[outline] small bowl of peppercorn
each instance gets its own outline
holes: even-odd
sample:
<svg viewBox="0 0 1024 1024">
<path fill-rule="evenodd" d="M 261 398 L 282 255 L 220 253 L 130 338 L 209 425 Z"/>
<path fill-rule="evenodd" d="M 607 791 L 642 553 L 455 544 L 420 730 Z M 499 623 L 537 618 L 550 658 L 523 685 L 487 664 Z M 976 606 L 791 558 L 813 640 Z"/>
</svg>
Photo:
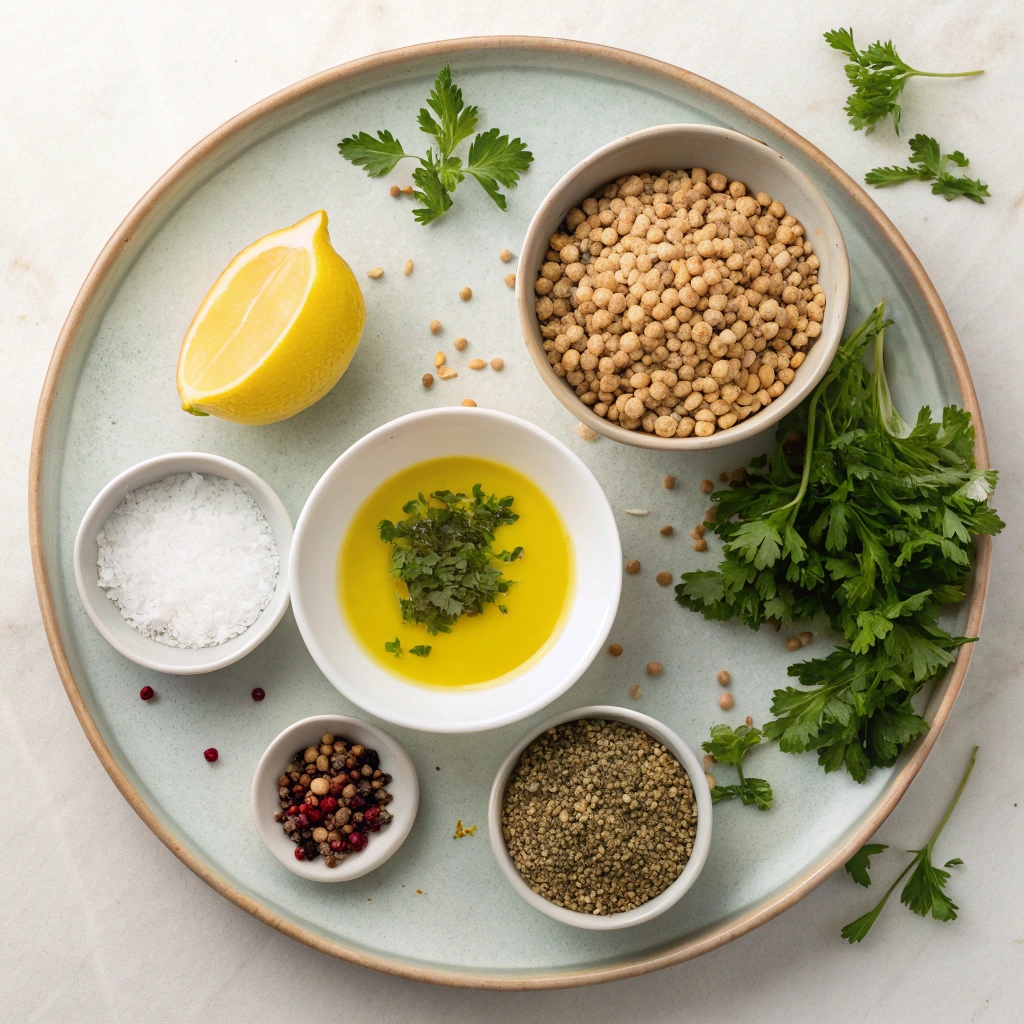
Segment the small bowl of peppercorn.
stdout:
<svg viewBox="0 0 1024 1024">
<path fill-rule="evenodd" d="M 318 882 L 346 881 L 360 877 L 379 867 L 397 851 L 411 830 L 418 808 L 418 781 L 413 761 L 393 737 L 370 724 L 350 716 L 313 716 L 289 726 L 272 741 L 257 766 L 251 788 L 251 808 L 257 833 L 273 856 L 296 875 Z"/>
<path fill-rule="evenodd" d="M 693 886 L 706 860 L 711 840 L 712 806 L 710 787 L 699 759 L 675 733 L 651 717 L 620 707 L 592 706 L 565 712 L 538 725 L 515 746 L 499 769 L 490 794 L 489 839 L 498 865 L 518 894 L 535 909 L 564 924 L 591 930 L 614 930 L 646 923 L 669 909 Z"/>
</svg>

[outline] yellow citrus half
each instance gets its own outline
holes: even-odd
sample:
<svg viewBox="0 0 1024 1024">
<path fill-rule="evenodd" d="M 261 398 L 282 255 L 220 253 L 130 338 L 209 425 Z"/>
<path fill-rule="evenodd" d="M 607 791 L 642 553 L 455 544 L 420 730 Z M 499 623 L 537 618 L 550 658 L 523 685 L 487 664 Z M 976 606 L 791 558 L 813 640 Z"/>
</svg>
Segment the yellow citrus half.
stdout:
<svg viewBox="0 0 1024 1024">
<path fill-rule="evenodd" d="M 237 255 L 225 269 L 202 302 L 182 342 L 177 369 L 177 385 L 183 409 L 197 415 L 211 414 L 243 424 L 267 424 L 289 418 L 322 398 L 344 374 L 357 348 L 365 320 L 365 307 L 359 286 L 348 264 L 330 245 L 326 213 L 320 210 L 289 227 L 262 237 Z"/>
</svg>

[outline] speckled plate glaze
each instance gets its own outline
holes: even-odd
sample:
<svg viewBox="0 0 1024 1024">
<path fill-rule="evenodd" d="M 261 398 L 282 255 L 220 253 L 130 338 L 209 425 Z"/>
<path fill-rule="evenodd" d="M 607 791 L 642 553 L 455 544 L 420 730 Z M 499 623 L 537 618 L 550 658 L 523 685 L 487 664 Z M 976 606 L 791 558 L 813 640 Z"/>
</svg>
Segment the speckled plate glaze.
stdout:
<svg viewBox="0 0 1024 1024">
<path fill-rule="evenodd" d="M 708 503 L 697 484 L 755 453 L 754 441 L 723 453 L 663 454 L 574 436 L 572 419 L 538 378 L 521 339 L 499 248 L 517 250 L 533 211 L 563 172 L 598 146 L 647 125 L 689 121 L 728 126 L 767 142 L 801 167 L 825 194 L 843 229 L 853 266 L 851 322 L 884 297 L 899 326 L 890 333 L 890 379 L 900 407 L 962 403 L 976 415 L 978 462 L 988 458 L 975 396 L 960 347 L 933 287 L 901 237 L 856 184 L 811 145 L 755 106 L 688 72 L 628 53 L 585 44 L 533 38 L 485 38 L 436 43 L 370 57 L 320 74 L 263 101 L 219 129 L 183 157 L 136 206 L 104 249 L 75 302 L 54 354 L 38 412 L 31 479 L 32 543 L 41 607 L 57 666 L 84 730 L 121 792 L 164 843 L 217 891 L 270 925 L 326 953 L 409 978 L 455 985 L 514 989 L 580 985 L 643 973 L 713 949 L 780 913 L 826 877 L 885 820 L 926 757 L 955 699 L 971 654 L 970 644 L 929 699 L 932 730 L 897 766 L 858 786 L 843 775 L 824 776 L 813 757 L 756 751 L 758 770 L 773 781 L 778 804 L 768 815 L 725 804 L 716 814 L 713 847 L 700 880 L 679 904 L 650 924 L 610 934 L 570 929 L 533 911 L 506 885 L 485 838 L 488 794 L 497 766 L 533 720 L 484 734 L 447 736 L 392 730 L 416 762 L 423 790 L 419 818 L 406 844 L 382 869 L 349 884 L 322 887 L 284 871 L 262 845 L 249 818 L 249 780 L 264 748 L 288 724 L 313 714 L 360 714 L 320 675 L 289 614 L 271 637 L 243 661 L 208 677 L 176 678 L 145 671 L 116 654 L 92 627 L 75 593 L 71 552 L 77 526 L 92 497 L 124 467 L 167 451 L 203 449 L 243 463 L 269 482 L 295 519 L 315 482 L 341 451 L 371 429 L 402 413 L 467 399 L 528 418 L 572 446 L 594 471 L 616 511 L 625 554 L 644 563 L 641 575 L 627 576 L 613 638 L 626 648 L 622 658 L 600 657 L 581 680 L 537 719 L 581 704 L 624 704 L 634 681 L 645 690 L 633 707 L 665 722 L 695 749 L 715 721 L 762 720 L 792 658 L 774 633 L 705 620 L 678 607 L 652 576 L 714 564 L 714 554 L 693 553 L 686 534 Z M 292 420 L 259 429 L 188 416 L 179 409 L 173 374 L 180 339 L 206 290 L 229 259 L 253 239 L 326 207 L 333 241 L 358 272 L 368 307 L 366 335 L 348 373 L 328 397 Z M 501 214 L 472 182 L 461 186 L 453 212 L 427 230 L 413 223 L 410 201 L 389 198 L 388 184 L 408 182 L 408 165 L 382 183 L 340 159 L 334 144 L 352 131 L 388 127 L 409 145 L 421 146 L 414 118 L 438 69 L 448 61 L 483 121 L 526 139 L 537 159 Z M 956 628 L 977 633 L 988 575 L 989 547 L 982 544 L 970 600 L 957 611 Z M 447 350 L 460 375 L 427 391 L 418 383 L 437 347 Z M 733 674 L 734 711 L 720 712 L 715 674 L 724 667 Z M 473 355 L 505 358 L 505 372 L 463 370 Z M 475 837 L 452 840 L 456 818 L 482 827 Z M 643 674 L 651 659 L 666 666 L 657 680 Z M 450 348 L 457 334 L 472 342 L 462 355 Z M 201 757 L 210 744 L 222 752 L 216 766 Z M 142 684 L 154 686 L 158 700 L 137 699 Z M 819 622 L 812 655 L 828 643 Z M 660 487 L 666 472 L 679 478 L 675 491 Z M 436 339 L 426 328 L 435 316 L 445 325 Z M 658 535 L 662 522 L 678 527 L 672 540 Z M 387 272 L 378 282 L 363 275 L 378 264 Z M 258 684 L 268 695 L 257 705 L 248 694 Z M 472 302 L 458 300 L 461 285 L 473 287 Z"/>
</svg>

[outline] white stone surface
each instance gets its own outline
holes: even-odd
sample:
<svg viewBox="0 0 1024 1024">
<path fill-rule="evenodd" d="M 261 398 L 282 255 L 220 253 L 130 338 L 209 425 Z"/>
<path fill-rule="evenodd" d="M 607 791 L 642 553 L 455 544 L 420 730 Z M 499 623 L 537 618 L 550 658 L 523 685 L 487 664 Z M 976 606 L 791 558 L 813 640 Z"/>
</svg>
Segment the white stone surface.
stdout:
<svg viewBox="0 0 1024 1024">
<path fill-rule="evenodd" d="M 620 1021 L 731 1020 L 790 1021 L 1018 1020 L 1024 989 L 1024 788 L 1017 737 L 1024 714 L 1019 631 L 1022 581 L 1020 425 L 1024 371 L 1017 290 L 1024 268 L 1024 191 L 1017 165 L 1023 142 L 1020 54 L 1024 9 L 1008 0 L 900 5 L 867 2 L 737 6 L 650 0 L 642 5 L 523 1 L 513 5 L 329 2 L 139 4 L 112 0 L 50 2 L 4 5 L 0 49 L 0 456 L 0 536 L 5 584 L 0 595 L 0 811 L 5 828 L 0 844 L 0 1018 L 27 1021 L 173 1021 L 327 1019 L 333 1010 L 351 1021 Z M 841 110 L 846 91 L 840 60 L 820 39 L 823 29 L 852 23 L 861 44 L 891 36 L 910 63 L 939 70 L 985 67 L 986 75 L 964 83 L 911 81 L 904 106 L 905 136 L 922 130 L 967 153 L 994 196 L 985 206 L 948 205 L 915 183 L 875 195 L 929 270 L 960 334 L 986 416 L 992 461 L 1003 473 L 995 504 L 1010 526 L 998 540 L 982 642 L 954 714 L 920 777 L 877 837 L 900 849 L 925 843 L 975 743 L 982 747 L 970 787 L 935 853 L 965 860 L 950 886 L 961 916 L 952 924 L 923 921 L 893 901 L 863 945 L 851 949 L 838 935 L 839 926 L 867 909 L 876 897 L 837 875 L 776 921 L 708 956 L 651 976 L 594 989 L 514 994 L 449 991 L 376 975 L 313 952 L 255 921 L 217 895 L 169 854 L 122 800 L 88 747 L 53 668 L 35 601 L 27 541 L 26 482 L 32 418 L 50 352 L 76 290 L 103 243 L 138 197 L 188 147 L 237 111 L 297 79 L 353 58 L 414 42 L 483 33 L 559 35 L 631 48 L 695 71 L 766 107 L 856 175 L 905 158 L 905 144 L 886 127 L 869 137 L 849 129 Z M 878 880 L 893 877 L 895 856 L 882 864 Z"/>
</svg>

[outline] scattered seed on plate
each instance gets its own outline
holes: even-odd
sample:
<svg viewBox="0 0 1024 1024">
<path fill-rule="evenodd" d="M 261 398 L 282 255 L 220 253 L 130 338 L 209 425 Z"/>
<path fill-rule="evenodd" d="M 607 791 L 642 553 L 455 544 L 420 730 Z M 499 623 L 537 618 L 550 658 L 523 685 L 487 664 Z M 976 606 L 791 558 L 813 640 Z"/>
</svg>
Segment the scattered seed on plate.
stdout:
<svg viewBox="0 0 1024 1024">
<path fill-rule="evenodd" d="M 155 692 L 151 686 L 147 685 L 141 688 L 140 693 L 140 698 L 144 701 L 150 700 L 155 696 Z"/>
<path fill-rule="evenodd" d="M 469 301 L 472 296 L 472 292 L 471 288 L 467 287 L 460 288 L 459 297 L 464 301 Z"/>
<path fill-rule="evenodd" d="M 516 275 L 513 273 L 509 273 L 511 274 L 506 275 L 504 279 L 505 284 L 510 288 L 514 288 L 516 284 Z"/>
<path fill-rule="evenodd" d="M 630 574 L 638 574 L 641 570 L 641 564 L 637 559 L 632 559 L 627 562 L 625 567 L 627 572 Z"/>
<path fill-rule="evenodd" d="M 719 706 L 724 710 L 730 710 L 734 704 L 734 698 L 729 692 L 723 692 L 719 699 Z"/>
<path fill-rule="evenodd" d="M 512 258 L 512 253 L 506 248 L 502 248 L 499 253 L 499 259 L 503 262 L 508 263 Z"/>
<path fill-rule="evenodd" d="M 434 376 L 429 373 L 424 373 L 421 379 L 422 384 L 424 388 L 429 388 L 433 385 L 434 381 Z"/>
<path fill-rule="evenodd" d="M 462 401 L 462 406 L 467 407 L 477 407 L 477 403 L 471 398 L 467 398 Z"/>
<path fill-rule="evenodd" d="M 698 540 L 704 537 L 707 528 L 702 524 L 698 524 L 691 530 L 690 535 L 693 540 Z"/>
<path fill-rule="evenodd" d="M 708 545 L 706 539 L 701 538 L 694 541 L 692 545 L 693 550 L 700 552 L 703 552 L 707 550 Z"/>
<path fill-rule="evenodd" d="M 702 760 L 703 767 L 706 769 L 717 762 L 714 756 L 710 754 L 704 754 Z"/>
<path fill-rule="evenodd" d="M 714 483 L 709 479 L 703 479 L 700 485 L 700 490 L 705 494 L 711 494 L 714 490 Z"/>
<path fill-rule="evenodd" d="M 799 638 L 795 636 L 791 636 L 786 639 L 785 646 L 788 651 L 794 651 L 799 650 L 802 645 Z"/>
<path fill-rule="evenodd" d="M 435 319 L 430 322 L 429 327 L 430 332 L 435 335 L 439 333 L 441 329 L 441 322 L 437 319 Z"/>
<path fill-rule="evenodd" d="M 670 525 L 666 524 L 660 528 L 659 533 L 663 536 L 667 537 L 672 536 L 674 532 L 674 528 Z"/>
<path fill-rule="evenodd" d="M 215 748 L 211 747 L 206 749 L 204 752 L 204 757 L 208 762 L 212 763 L 217 761 L 219 757 L 219 751 Z"/>
<path fill-rule="evenodd" d="M 596 431 L 581 422 L 575 426 L 574 431 L 583 441 L 592 441 L 596 440 L 598 436 Z"/>
<path fill-rule="evenodd" d="M 617 643 L 611 643 L 608 648 L 608 652 L 611 656 L 616 657 L 621 656 L 623 649 L 621 645 Z"/>
<path fill-rule="evenodd" d="M 663 671 L 663 664 L 656 662 L 651 662 L 647 664 L 646 669 L 647 674 L 651 676 L 659 676 Z"/>
<path fill-rule="evenodd" d="M 642 695 L 642 687 L 638 684 L 634 684 L 629 687 L 628 693 L 629 697 L 634 700 L 639 699 Z"/>
<path fill-rule="evenodd" d="M 668 571 L 661 571 L 655 577 L 658 584 L 662 586 L 666 586 L 670 585 L 673 579 L 672 573 Z"/>
<path fill-rule="evenodd" d="M 752 716 L 747 715 L 745 719 L 745 725 L 749 727 L 753 726 L 753 721 Z"/>
<path fill-rule="evenodd" d="M 798 634 L 798 638 L 802 646 L 808 645 L 813 639 L 813 633 L 809 631 L 804 631 Z"/>
<path fill-rule="evenodd" d="M 438 377 L 442 380 L 448 380 L 453 379 L 459 375 L 456 370 L 444 365 L 438 366 Z"/>
<path fill-rule="evenodd" d="M 464 337 L 460 337 L 454 340 L 454 346 L 457 351 L 463 351 L 467 346 L 469 340 Z"/>
<path fill-rule="evenodd" d="M 662 486 L 666 489 L 674 489 L 676 482 L 676 478 L 671 475 L 667 475 L 663 477 Z"/>
<path fill-rule="evenodd" d="M 401 193 L 401 188 L 396 185 L 392 185 L 389 190 L 389 194 L 393 197 L 398 197 Z"/>
<path fill-rule="evenodd" d="M 712 523 L 716 521 L 717 517 L 717 506 L 712 506 L 705 512 L 704 521 L 707 523 Z"/>
<path fill-rule="evenodd" d="M 731 682 L 731 674 L 726 670 L 720 670 L 717 675 L 717 682 L 724 687 L 729 685 Z"/>
<path fill-rule="evenodd" d="M 260 702 L 264 700 L 266 695 L 264 689 L 257 687 L 251 691 L 251 697 L 253 701 Z"/>
<path fill-rule="evenodd" d="M 746 480 L 747 474 L 747 468 L 742 466 L 734 470 L 729 475 L 729 480 L 734 483 L 742 483 Z"/>
<path fill-rule="evenodd" d="M 729 473 L 725 472 L 721 472 L 719 476 L 719 481 L 725 483 L 723 482 L 728 482 L 729 478 Z"/>
<path fill-rule="evenodd" d="M 435 354 L 434 361 L 435 368 L 439 368 L 444 365 L 446 361 L 446 357 L 443 351 L 439 351 Z"/>
<path fill-rule="evenodd" d="M 635 516 L 645 516 L 649 515 L 649 510 L 639 509 L 627 509 L 626 513 Z"/>
<path fill-rule="evenodd" d="M 368 271 L 367 276 L 372 279 L 378 279 L 382 277 L 384 273 L 384 268 L 378 267 Z"/>
<path fill-rule="evenodd" d="M 413 259 L 408 259 L 405 264 L 403 270 L 403 274 L 408 277 L 412 272 L 414 268 Z"/>
<path fill-rule="evenodd" d="M 717 784 L 717 780 L 713 774 L 706 772 L 705 774 L 706 780 L 709 786 L 712 790 L 716 788 Z"/>
<path fill-rule="evenodd" d="M 481 358 L 472 358 L 467 364 L 470 369 L 477 370 L 483 370 L 487 365 L 485 360 Z"/>
<path fill-rule="evenodd" d="M 401 189 L 402 194 L 410 195 L 414 195 L 414 189 L 412 185 L 406 186 Z"/>
<path fill-rule="evenodd" d="M 496 357 L 491 359 L 490 364 L 495 371 L 499 371 L 503 370 L 504 366 L 504 361 L 501 357 Z"/>
</svg>

